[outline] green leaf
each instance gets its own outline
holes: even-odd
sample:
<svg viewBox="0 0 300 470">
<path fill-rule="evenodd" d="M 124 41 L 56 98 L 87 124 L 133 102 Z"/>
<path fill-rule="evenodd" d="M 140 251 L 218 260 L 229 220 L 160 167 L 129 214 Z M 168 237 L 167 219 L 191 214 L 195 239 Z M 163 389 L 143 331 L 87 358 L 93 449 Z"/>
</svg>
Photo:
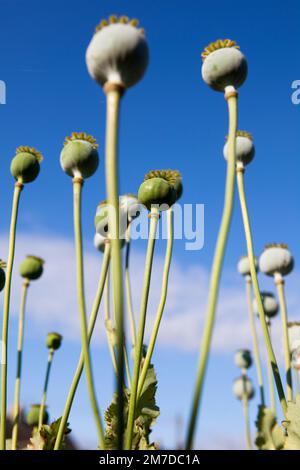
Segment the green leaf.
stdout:
<svg viewBox="0 0 300 470">
<path fill-rule="evenodd" d="M 257 428 L 256 445 L 260 450 L 280 450 L 284 447 L 284 443 L 285 439 L 284 431 L 277 423 L 275 414 L 272 410 L 263 406 L 259 406 L 258 416 L 256 423 Z"/>
<path fill-rule="evenodd" d="M 287 435 L 284 448 L 286 450 L 300 450 L 300 395 L 298 394 L 295 401 L 288 402 L 288 406 L 287 410 L 286 419 L 283 423 L 284 428 L 286 429 Z"/>
<path fill-rule="evenodd" d="M 39 431 L 36 427 L 33 431 L 33 435 L 30 439 L 30 442 L 27 447 L 30 450 L 53 450 L 58 432 L 60 424 L 61 418 L 60 418 L 55 421 L 49 425 L 43 425 Z M 64 436 L 72 431 L 68 428 L 68 424 L 67 422 L 64 432 Z M 65 445 L 65 441 L 63 438 L 61 449 L 64 449 Z"/>
</svg>

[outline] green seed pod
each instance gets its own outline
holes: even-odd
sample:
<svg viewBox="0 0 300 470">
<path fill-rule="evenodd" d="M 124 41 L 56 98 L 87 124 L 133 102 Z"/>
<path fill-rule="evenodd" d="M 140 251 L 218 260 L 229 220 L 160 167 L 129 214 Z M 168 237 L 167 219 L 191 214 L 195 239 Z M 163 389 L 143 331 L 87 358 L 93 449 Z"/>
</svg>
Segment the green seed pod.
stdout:
<svg viewBox="0 0 300 470">
<path fill-rule="evenodd" d="M 242 256 L 239 261 L 237 267 L 238 272 L 243 276 L 249 276 L 251 275 L 249 259 L 248 260 L 248 256 Z M 256 271 L 258 270 L 258 265 L 256 257 L 255 259 L 255 263 Z"/>
<path fill-rule="evenodd" d="M 41 405 L 39 404 L 33 404 L 35 405 L 31 405 L 26 417 L 26 421 L 27 425 L 33 427 L 37 427 L 39 423 L 39 414 Z M 43 420 L 43 424 L 47 424 L 49 420 L 49 416 L 47 411 L 45 408 L 44 413 Z"/>
<path fill-rule="evenodd" d="M 245 166 L 250 163 L 253 159 L 255 154 L 255 148 L 253 143 L 253 139 L 251 134 L 245 131 L 237 131 L 236 136 L 236 156 L 237 162 L 241 162 Z M 228 157 L 228 142 L 226 142 L 223 151 L 224 157 L 227 161 Z"/>
<path fill-rule="evenodd" d="M 138 200 L 150 210 L 152 205 L 166 206 L 159 209 L 161 210 L 165 210 L 170 207 L 181 197 L 183 190 L 181 175 L 177 170 L 154 170 L 145 175 L 144 181 L 139 188 Z"/>
<path fill-rule="evenodd" d="M 224 92 L 226 87 L 231 86 L 238 89 L 244 82 L 246 80 L 248 68 L 245 56 L 240 52 L 239 47 L 234 41 L 227 39 L 223 40 L 218 40 L 208 45 L 202 54 L 203 63 L 202 68 L 202 78 L 211 88 L 217 91 Z"/>
<path fill-rule="evenodd" d="M 96 213 L 94 220 L 94 223 L 97 234 L 98 233 L 105 237 L 108 235 L 108 227 L 109 211 L 106 199 L 97 206 Z"/>
<path fill-rule="evenodd" d="M 279 310 L 279 306 L 277 301 L 276 298 L 272 292 L 262 291 L 261 293 L 261 297 L 263 305 L 264 312 L 266 317 L 269 318 L 273 318 L 277 314 Z M 256 299 L 253 299 L 253 308 L 254 312 L 258 315 L 258 309 Z"/>
<path fill-rule="evenodd" d="M 59 333 L 55 332 L 51 332 L 47 334 L 46 339 L 46 345 L 48 349 L 56 350 L 60 348 L 63 337 Z"/>
<path fill-rule="evenodd" d="M 287 324 L 288 328 L 289 343 L 291 354 L 295 350 L 299 348 L 300 348 L 300 322 L 290 322 Z"/>
<path fill-rule="evenodd" d="M 247 377 L 245 376 L 241 376 L 233 381 L 233 392 L 237 399 L 241 400 L 245 397 L 249 400 L 253 398 L 255 393 L 254 390 L 251 380 Z"/>
<path fill-rule="evenodd" d="M 83 178 L 87 178 L 93 175 L 97 170 L 99 163 L 98 146 L 95 139 L 91 136 L 86 134 L 83 132 L 79 133 L 73 132 L 71 136 L 65 139 L 64 146 L 60 156 L 60 163 L 62 168 L 69 176 L 74 177 L 78 176 Z"/>
<path fill-rule="evenodd" d="M 19 181 L 23 183 L 28 183 L 34 181 L 38 175 L 40 171 L 40 164 L 43 158 L 40 152 L 33 148 L 25 146 L 17 147 L 16 156 L 12 159 L 10 169 L 11 173 L 15 180 Z"/>
<path fill-rule="evenodd" d="M 144 34 L 144 30 L 137 28 L 138 20 L 130 20 L 126 17 L 119 17 L 111 16 L 108 21 L 105 20 L 100 23 L 87 49 L 86 56 L 86 61 L 88 70 L 91 76 L 102 86 L 108 83 L 115 83 L 127 88 L 131 87 L 142 78 L 146 70 L 149 59 L 149 55 L 148 46 Z"/>
<path fill-rule="evenodd" d="M 2 260 L 0 258 L 0 292 L 2 291 L 5 285 L 6 277 L 5 271 L 6 265 L 6 263 Z"/>
<path fill-rule="evenodd" d="M 294 265 L 294 261 L 293 257 L 286 244 L 273 243 L 273 244 L 266 245 L 265 249 L 261 255 L 259 261 L 259 265 L 261 272 L 265 273 L 266 275 L 273 276 L 277 273 L 284 276 L 290 273 L 293 269 Z"/>
<path fill-rule="evenodd" d="M 237 350 L 234 357 L 234 361 L 237 366 L 238 367 L 242 369 L 248 369 L 252 364 L 252 362 L 251 351 L 244 349 L 239 349 L 241 350 Z"/>
<path fill-rule="evenodd" d="M 19 270 L 21 276 L 26 279 L 32 280 L 36 280 L 42 276 L 43 270 L 44 260 L 38 257 L 31 255 L 27 255 L 23 262 L 21 264 Z"/>
</svg>

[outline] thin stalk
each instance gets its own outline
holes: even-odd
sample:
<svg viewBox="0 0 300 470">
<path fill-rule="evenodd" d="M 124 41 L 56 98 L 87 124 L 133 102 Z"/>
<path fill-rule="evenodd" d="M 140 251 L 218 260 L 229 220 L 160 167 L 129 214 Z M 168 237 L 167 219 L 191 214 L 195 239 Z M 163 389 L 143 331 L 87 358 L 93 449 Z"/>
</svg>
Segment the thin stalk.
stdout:
<svg viewBox="0 0 300 470">
<path fill-rule="evenodd" d="M 276 415 L 276 401 L 275 394 L 274 381 L 271 364 L 270 363 L 267 357 L 266 359 L 268 376 L 269 386 L 270 401 L 272 412 L 273 410 L 275 417 Z M 269 321 L 268 325 L 269 333 L 271 341 L 272 343 L 271 328 L 271 322 Z"/>
<path fill-rule="evenodd" d="M 204 328 L 200 349 L 200 353 L 192 406 L 186 442 L 186 448 L 191 449 L 193 441 L 199 406 L 203 388 L 204 378 L 206 370 L 214 325 L 221 274 L 230 225 L 232 216 L 233 208 L 235 180 L 236 142 L 237 118 L 237 96 L 232 95 L 227 98 L 228 105 L 229 117 L 228 150 L 228 154 L 225 196 L 222 218 L 215 250 L 214 258 L 211 273 L 208 303 Z"/>
<path fill-rule="evenodd" d="M 143 389 L 148 369 L 151 362 L 152 356 L 156 341 L 159 329 L 165 306 L 167 295 L 169 274 L 170 270 L 173 246 L 173 211 L 171 207 L 167 212 L 167 224 L 168 238 L 165 258 L 160 302 L 158 308 L 147 351 L 146 356 L 144 360 L 142 369 L 140 377 L 138 384 L 138 390 L 137 397 L 139 397 Z"/>
<path fill-rule="evenodd" d="M 106 280 L 104 294 L 104 313 L 105 323 L 107 323 L 110 319 L 111 321 L 110 310 L 110 298 L 109 279 L 109 275 L 108 275 Z M 115 374 L 117 374 L 117 369 L 115 353 L 114 349 L 114 345 L 111 339 L 111 335 L 109 333 L 108 328 L 106 324 L 106 328 L 107 340 L 113 367 Z"/>
<path fill-rule="evenodd" d="M 118 176 L 118 154 L 117 150 L 118 142 L 119 116 L 120 101 L 122 90 L 117 86 L 113 86 L 106 90 L 107 102 L 106 133 L 106 152 L 105 161 L 106 181 L 107 199 L 110 210 L 109 217 L 109 231 L 111 239 L 111 247 L 113 286 L 112 284 L 113 299 L 116 317 L 117 339 L 117 437 L 117 449 L 123 450 L 124 422 L 124 347 L 125 343 L 123 305 L 123 280 L 121 250 L 121 243 L 119 229 L 119 199 Z"/>
<path fill-rule="evenodd" d="M 249 262 L 250 264 L 251 277 L 260 319 L 261 326 L 263 334 L 268 355 L 268 359 L 271 365 L 283 414 L 286 415 L 287 405 L 280 375 L 275 355 L 273 349 L 265 316 L 256 270 L 251 229 L 245 194 L 244 183 L 244 169 L 237 166 L 237 179 L 239 196 L 243 221 Z"/>
<path fill-rule="evenodd" d="M 125 346 L 124 347 L 124 354 L 125 366 L 127 381 L 129 390 L 131 387 L 131 377 L 129 363 L 127 350 Z"/>
<path fill-rule="evenodd" d="M 275 282 L 277 289 L 279 300 L 280 309 L 282 324 L 282 330 L 284 350 L 285 371 L 286 375 L 287 395 L 287 400 L 292 402 L 293 398 L 292 376 L 291 367 L 291 358 L 289 342 L 288 329 L 287 323 L 288 323 L 287 307 L 286 302 L 284 288 L 284 281 L 281 275 L 275 275 Z"/>
<path fill-rule="evenodd" d="M 127 307 L 129 315 L 130 327 L 131 332 L 132 346 L 134 347 L 136 340 L 136 329 L 135 318 L 133 308 L 132 297 L 130 277 L 129 267 L 130 257 L 130 250 L 131 244 L 130 233 L 131 223 L 129 223 L 126 233 L 126 242 L 125 265 L 125 281 L 126 293 Z"/>
<path fill-rule="evenodd" d="M 18 432 L 20 417 L 20 392 L 21 380 L 22 358 L 23 345 L 24 331 L 24 327 L 25 309 L 28 290 L 29 284 L 29 280 L 25 279 L 23 283 L 22 288 L 20 310 L 19 322 L 18 329 L 18 335 L 17 358 L 17 370 L 15 384 L 14 407 L 14 414 L 12 434 L 12 450 L 16 450 L 18 442 Z"/>
<path fill-rule="evenodd" d="M 73 402 L 80 379 L 83 371 L 84 361 L 84 354 L 82 349 L 75 373 L 70 387 L 61 420 L 55 444 L 54 450 L 59 450 L 61 447 L 63 437 Z M 110 245 L 107 243 L 105 247 L 104 255 L 99 278 L 98 285 L 89 321 L 88 330 L 88 341 L 90 342 L 94 329 L 99 309 L 107 276 L 110 258 Z"/>
<path fill-rule="evenodd" d="M 93 413 L 97 429 L 99 444 L 100 448 L 104 449 L 104 433 L 94 387 L 89 347 L 89 343 L 87 327 L 86 314 L 84 287 L 83 257 L 82 240 L 81 215 L 81 199 L 83 179 L 76 177 L 73 181 L 74 205 L 74 232 L 75 238 L 76 260 L 77 284 L 77 295 L 79 311 L 81 332 L 81 338 L 84 360 L 88 392 Z"/>
<path fill-rule="evenodd" d="M 47 393 L 50 374 L 53 359 L 54 351 L 53 349 L 50 349 L 48 354 L 48 358 L 44 386 L 42 398 L 39 413 L 39 418 L 38 429 L 40 430 L 43 424 L 43 419 L 46 406 Z"/>
<path fill-rule="evenodd" d="M 254 356 L 257 374 L 257 378 L 260 392 L 261 405 L 265 406 L 265 401 L 264 390 L 262 370 L 260 355 L 259 349 L 256 329 L 255 322 L 255 315 L 253 310 L 252 295 L 252 291 L 251 287 L 252 285 L 250 275 L 246 279 L 246 290 L 248 307 L 250 326 L 252 336 Z"/>
<path fill-rule="evenodd" d="M 15 251 L 15 243 L 17 220 L 20 195 L 23 185 L 21 181 L 17 181 L 15 185 L 12 208 L 9 237 L 9 247 L 6 274 L 6 279 L 4 297 L 2 332 L 2 359 L 1 366 L 2 364 L 1 377 L 1 412 L 0 435 L 0 450 L 6 450 L 6 419 L 7 397 L 7 361 L 8 339 L 9 310 L 10 306 L 11 283 L 13 266 Z"/>
<path fill-rule="evenodd" d="M 134 365 L 132 383 L 129 406 L 127 427 L 126 432 L 126 441 L 125 450 L 131 450 L 136 406 L 138 384 L 142 355 L 143 343 L 146 320 L 147 307 L 148 303 L 154 251 L 157 228 L 159 216 L 158 208 L 152 207 L 150 215 L 150 225 L 148 243 L 145 265 L 143 286 L 141 302 L 137 339 L 134 350 Z"/>
</svg>

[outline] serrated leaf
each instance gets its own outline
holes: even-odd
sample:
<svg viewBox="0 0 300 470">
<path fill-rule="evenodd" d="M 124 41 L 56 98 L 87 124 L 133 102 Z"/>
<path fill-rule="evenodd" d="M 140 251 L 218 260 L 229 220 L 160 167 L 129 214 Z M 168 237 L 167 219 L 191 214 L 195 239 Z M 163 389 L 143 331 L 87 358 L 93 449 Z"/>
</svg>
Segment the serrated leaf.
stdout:
<svg viewBox="0 0 300 470">
<path fill-rule="evenodd" d="M 295 401 L 290 401 L 287 408 L 286 419 L 283 423 L 283 425 L 287 432 L 287 435 L 284 448 L 286 450 L 300 450 L 300 395 L 298 394 Z"/>
<path fill-rule="evenodd" d="M 58 432 L 60 424 L 61 418 L 60 418 L 55 421 L 49 425 L 43 425 L 39 431 L 36 427 L 33 431 L 33 435 L 30 439 L 30 443 L 27 445 L 28 450 L 53 450 Z M 67 422 L 64 433 L 64 436 L 72 431 L 68 428 L 68 424 Z M 64 449 L 65 445 L 65 441 L 63 438 L 61 449 Z"/>
<path fill-rule="evenodd" d="M 275 414 L 272 410 L 261 405 L 259 407 L 258 415 L 256 423 L 257 428 L 256 445 L 260 450 L 281 450 L 284 446 L 285 438 L 284 431 L 277 423 Z"/>
</svg>

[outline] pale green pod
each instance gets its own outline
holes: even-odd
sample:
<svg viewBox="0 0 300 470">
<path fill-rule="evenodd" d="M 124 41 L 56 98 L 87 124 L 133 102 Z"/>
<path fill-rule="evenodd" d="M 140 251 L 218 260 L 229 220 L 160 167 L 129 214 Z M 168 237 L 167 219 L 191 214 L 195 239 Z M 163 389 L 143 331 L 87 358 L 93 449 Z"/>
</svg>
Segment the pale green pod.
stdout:
<svg viewBox="0 0 300 470">
<path fill-rule="evenodd" d="M 238 272 L 243 276 L 250 276 L 251 274 L 250 265 L 248 256 L 242 256 L 239 261 L 237 267 Z M 255 263 L 256 271 L 258 270 L 258 263 L 256 257 L 255 259 Z"/>
<path fill-rule="evenodd" d="M 252 138 L 251 134 L 245 131 L 237 131 L 236 144 L 236 158 L 237 162 L 241 162 L 245 166 L 250 163 L 253 159 L 255 154 L 255 149 Z M 228 142 L 226 142 L 223 151 L 224 158 L 228 161 Z"/>
<path fill-rule="evenodd" d="M 120 214 L 122 218 L 126 219 L 129 224 L 131 222 L 140 215 L 142 208 L 137 196 L 132 194 L 126 194 L 121 196 L 120 197 L 119 203 L 120 209 Z"/>
<path fill-rule="evenodd" d="M 248 68 L 246 59 L 234 41 L 226 39 L 227 40 L 219 40 L 207 46 L 202 54 L 203 61 L 202 70 L 202 77 L 206 84 L 216 91 L 224 92 L 226 87 L 232 86 L 236 89 L 240 87 L 243 84 L 247 77 Z"/>
<path fill-rule="evenodd" d="M 291 354 L 295 350 L 299 348 L 300 348 L 300 322 L 289 322 L 288 325 L 288 331 L 289 343 Z"/>
<path fill-rule="evenodd" d="M 290 273 L 293 269 L 294 265 L 294 261 L 293 257 L 291 253 L 288 249 L 287 245 L 274 243 L 275 244 L 266 245 L 265 249 L 261 255 L 259 261 L 259 265 L 261 272 L 265 273 L 266 275 L 273 276 L 278 273 L 284 276 Z"/>
<path fill-rule="evenodd" d="M 267 318 L 273 318 L 277 314 L 279 310 L 279 306 L 275 296 L 272 292 L 264 291 L 261 292 L 261 297 L 263 305 L 264 312 Z M 256 299 L 253 299 L 253 309 L 256 314 L 259 315 L 258 310 Z"/>
<path fill-rule="evenodd" d="M 15 157 L 12 159 L 10 169 L 12 175 L 16 181 L 20 181 L 22 183 L 28 183 L 34 181 L 37 177 L 40 171 L 40 163 L 43 158 L 40 152 L 32 147 L 22 146 L 17 148 Z"/>
<path fill-rule="evenodd" d="M 241 376 L 233 381 L 233 393 L 237 399 L 241 400 L 245 397 L 249 400 L 253 398 L 255 393 L 252 383 L 252 382 L 249 378 L 244 376 Z"/>
<path fill-rule="evenodd" d="M 108 231 L 109 210 L 106 199 L 97 206 L 96 213 L 94 220 L 94 224 L 95 226 L 96 232 L 100 234 L 104 237 L 108 235 Z"/>
<path fill-rule="evenodd" d="M 167 181 L 162 178 L 152 178 L 148 179 L 141 184 L 138 193 L 138 198 L 141 204 L 147 207 L 148 210 L 151 210 L 151 206 L 154 205 L 160 206 L 160 210 L 166 210 L 173 205 L 175 198 L 175 191 L 173 187 Z"/>
<path fill-rule="evenodd" d="M 49 332 L 46 337 L 46 346 L 48 349 L 55 350 L 59 349 L 61 345 L 63 337 L 59 333 L 55 332 Z"/>
<path fill-rule="evenodd" d="M 83 133 L 72 133 L 71 137 L 67 137 L 60 155 L 60 163 L 62 168 L 69 176 L 87 178 L 93 175 L 97 170 L 99 163 L 98 146 L 94 138 L 82 132 Z"/>
<path fill-rule="evenodd" d="M 127 88 L 132 86 L 142 79 L 148 66 L 149 58 L 149 52 L 148 47 L 143 30 L 136 27 L 137 20 L 130 21 L 124 17 L 111 17 L 111 22 L 102 22 L 96 31 L 86 51 L 86 62 L 88 70 L 93 79 L 97 81 L 102 87 L 106 83 L 115 83 Z"/>
<path fill-rule="evenodd" d="M 252 360 L 251 351 L 246 349 L 239 349 L 241 350 L 237 350 L 234 357 L 234 361 L 237 366 L 238 367 L 242 369 L 248 369 L 252 364 Z"/>
<path fill-rule="evenodd" d="M 31 406 L 26 417 L 26 422 L 28 426 L 37 427 L 39 424 L 39 416 L 41 404 L 35 404 Z M 47 411 L 45 408 L 44 413 L 43 420 L 43 424 L 47 424 L 49 420 L 49 416 Z"/>
<path fill-rule="evenodd" d="M 32 255 L 28 255 L 23 261 L 20 266 L 19 271 L 20 274 L 23 278 L 31 280 L 36 280 L 41 277 L 41 276 L 43 272 L 44 260 L 38 257 Z"/>
</svg>

